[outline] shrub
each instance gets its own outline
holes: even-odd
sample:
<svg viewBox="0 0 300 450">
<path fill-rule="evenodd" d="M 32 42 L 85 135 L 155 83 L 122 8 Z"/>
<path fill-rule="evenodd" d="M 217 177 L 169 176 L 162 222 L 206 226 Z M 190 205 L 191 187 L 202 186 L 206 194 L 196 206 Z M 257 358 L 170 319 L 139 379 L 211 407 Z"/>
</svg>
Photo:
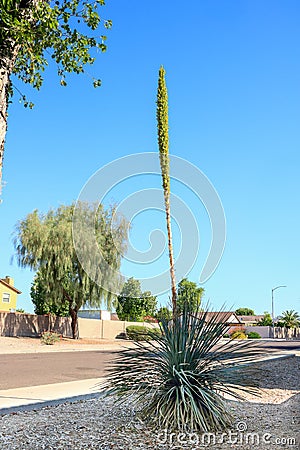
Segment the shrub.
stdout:
<svg viewBox="0 0 300 450">
<path fill-rule="evenodd" d="M 223 338 L 228 338 L 231 336 L 227 333 L 226 332 L 223 336 Z"/>
<path fill-rule="evenodd" d="M 161 333 L 160 329 L 156 328 L 151 328 L 144 326 L 135 325 L 131 325 L 131 326 L 126 327 L 126 333 L 128 338 L 135 341 L 147 341 L 152 340 L 153 336 L 157 336 L 161 334 Z"/>
<path fill-rule="evenodd" d="M 247 333 L 248 338 L 254 339 L 258 339 L 262 337 L 261 336 L 259 333 L 255 332 L 251 332 L 253 331 Z"/>
<path fill-rule="evenodd" d="M 172 311 L 165 306 L 162 306 L 157 312 L 156 316 L 158 320 L 158 321 L 167 320 L 171 320 L 172 318 Z"/>
<path fill-rule="evenodd" d="M 49 331 L 44 331 L 41 336 L 41 343 L 48 345 L 53 345 L 58 341 L 61 339 L 61 335 L 55 332 Z"/>
<path fill-rule="evenodd" d="M 244 331 L 240 330 L 237 330 L 230 333 L 230 338 L 233 339 L 247 339 L 248 336 L 246 335 Z"/>
<path fill-rule="evenodd" d="M 232 423 L 230 407 L 224 399 L 224 394 L 228 394 L 237 399 L 241 399 L 245 391 L 257 392 L 253 382 L 253 373 L 256 369 L 251 364 L 240 366 L 257 358 L 264 351 L 255 349 L 253 342 L 220 341 L 228 326 L 221 322 L 219 316 L 208 317 L 205 312 L 200 315 L 190 314 L 185 308 L 182 314 L 169 321 L 163 320 L 160 325 L 161 334 L 153 334 L 153 340 L 146 342 L 135 342 L 134 346 L 121 351 L 110 367 L 106 381 L 100 384 L 100 389 L 106 396 L 113 395 L 115 402 L 132 402 L 143 419 L 161 428 L 186 431 L 188 430 L 199 431 L 221 430 Z M 217 343 L 221 344 L 214 350 Z"/>
</svg>

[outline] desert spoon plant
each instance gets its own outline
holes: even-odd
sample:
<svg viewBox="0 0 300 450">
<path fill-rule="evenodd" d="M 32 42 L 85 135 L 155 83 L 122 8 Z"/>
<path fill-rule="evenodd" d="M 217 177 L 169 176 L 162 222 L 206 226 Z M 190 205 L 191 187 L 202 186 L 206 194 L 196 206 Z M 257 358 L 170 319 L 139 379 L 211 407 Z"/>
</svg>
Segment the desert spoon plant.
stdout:
<svg viewBox="0 0 300 450">
<path fill-rule="evenodd" d="M 189 303 L 185 302 L 179 316 L 176 305 L 176 284 L 173 297 L 173 316 L 171 320 L 163 320 L 159 323 L 161 334 L 153 333 L 149 342 L 136 341 L 135 347 L 122 350 L 111 364 L 106 382 L 101 385 L 101 389 L 108 395 L 114 395 L 116 402 L 133 402 L 143 418 L 155 425 L 166 429 L 201 431 L 221 430 L 230 424 L 232 419 L 224 395 L 229 395 L 236 399 L 242 399 L 244 390 L 257 392 L 252 380 L 250 363 L 261 353 L 248 343 L 239 343 L 220 339 L 228 330 L 224 313 L 209 314 L 200 310 L 200 305 L 196 311 L 189 309 Z M 168 229 L 172 290 L 172 295 L 174 290 L 175 276 L 172 272 L 172 241 L 170 233 L 169 174 L 167 103 L 167 95 L 164 69 L 160 67 L 157 103 L 157 112 L 160 156 Z"/>
<path fill-rule="evenodd" d="M 116 402 L 130 401 L 134 402 L 142 418 L 155 426 L 171 430 L 200 431 L 204 432 L 223 429 L 231 423 L 232 419 L 228 404 L 224 398 L 224 394 L 236 399 L 242 399 L 244 391 L 258 393 L 253 381 L 252 370 L 250 363 L 261 354 L 251 345 L 221 339 L 228 327 L 224 322 L 224 312 L 211 315 L 205 312 L 192 313 L 185 307 L 182 314 L 169 321 L 160 322 L 161 335 L 153 334 L 150 343 L 136 342 L 135 348 L 129 348 L 121 352 L 112 364 L 106 383 L 102 387 L 108 395 L 116 394 Z"/>
</svg>

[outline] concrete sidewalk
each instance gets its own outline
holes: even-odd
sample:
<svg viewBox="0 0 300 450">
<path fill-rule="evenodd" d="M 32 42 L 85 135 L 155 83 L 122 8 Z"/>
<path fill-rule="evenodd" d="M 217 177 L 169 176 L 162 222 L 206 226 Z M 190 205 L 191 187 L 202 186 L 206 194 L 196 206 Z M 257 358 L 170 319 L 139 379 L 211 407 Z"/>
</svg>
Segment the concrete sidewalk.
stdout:
<svg viewBox="0 0 300 450">
<path fill-rule="evenodd" d="M 73 401 L 96 397 L 100 395 L 98 391 L 97 384 L 103 381 L 105 378 L 94 378 L 90 379 L 80 380 L 69 382 L 58 383 L 43 385 L 18 388 L 4 390 L 0 390 L 0 415 L 22 410 L 27 409 L 33 409 L 56 404 L 61 403 L 64 401 Z"/>
</svg>

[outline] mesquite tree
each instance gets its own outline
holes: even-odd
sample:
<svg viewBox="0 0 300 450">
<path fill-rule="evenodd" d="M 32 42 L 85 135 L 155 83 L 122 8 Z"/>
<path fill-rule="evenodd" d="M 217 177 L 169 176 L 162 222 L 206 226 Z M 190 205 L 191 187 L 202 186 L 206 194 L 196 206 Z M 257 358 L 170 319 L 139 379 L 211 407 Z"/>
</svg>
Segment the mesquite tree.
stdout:
<svg viewBox="0 0 300 450">
<path fill-rule="evenodd" d="M 66 206 L 61 206 L 56 210 L 51 210 L 43 216 L 36 210 L 18 223 L 14 240 L 18 264 L 22 267 L 28 267 L 42 273 L 43 285 L 46 289 L 48 300 L 61 305 L 67 301 L 69 305 L 69 311 L 72 321 L 72 333 L 74 339 L 78 337 L 77 320 L 78 310 L 83 306 L 99 307 L 104 300 L 110 309 L 114 294 L 103 289 L 108 278 L 110 286 L 114 286 L 114 292 L 119 292 L 122 280 L 118 273 L 122 255 L 126 249 L 128 232 L 128 223 L 123 216 L 116 214 L 115 206 L 105 210 L 103 206 L 91 205 L 80 203 L 81 215 L 85 221 L 94 224 L 94 232 L 97 244 L 109 265 L 94 267 L 94 276 L 92 280 L 85 271 L 79 261 L 73 245 L 72 225 L 74 205 Z M 87 254 L 93 255 L 94 249 L 90 246 L 96 244 L 91 238 L 91 243 L 87 240 L 83 244 L 86 248 Z"/>
<path fill-rule="evenodd" d="M 160 67 L 159 72 L 157 95 L 157 116 L 158 141 L 160 162 L 162 178 L 162 184 L 164 195 L 168 240 L 170 267 L 173 314 L 175 317 L 177 309 L 176 298 L 177 298 L 173 251 L 172 238 L 170 204 L 170 180 L 169 147 L 168 107 L 168 96 L 165 78 L 165 71 L 163 67 Z"/>
<path fill-rule="evenodd" d="M 15 89 L 11 80 L 11 75 L 15 75 L 22 81 L 39 90 L 43 82 L 42 74 L 51 60 L 56 64 L 61 86 L 66 86 L 66 73 L 83 73 L 87 64 L 92 64 L 95 60 L 94 50 L 104 52 L 106 48 L 105 41 L 107 37 L 96 32 L 101 23 L 106 30 L 112 26 L 111 20 L 101 20 L 98 8 L 106 3 L 102 0 L 0 0 L 0 193 L 1 193 L 4 146 L 7 124 L 7 111 L 9 100 Z M 33 107 L 32 103 L 27 100 L 25 96 L 20 95 L 25 107 Z M 93 78 L 94 87 L 100 86 L 101 81 Z"/>
</svg>

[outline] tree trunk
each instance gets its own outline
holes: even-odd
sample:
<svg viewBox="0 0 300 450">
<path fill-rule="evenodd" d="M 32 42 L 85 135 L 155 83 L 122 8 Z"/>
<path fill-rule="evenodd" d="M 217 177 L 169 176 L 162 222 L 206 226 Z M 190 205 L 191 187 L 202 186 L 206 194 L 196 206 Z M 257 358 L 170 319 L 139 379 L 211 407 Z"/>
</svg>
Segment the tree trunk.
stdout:
<svg viewBox="0 0 300 450">
<path fill-rule="evenodd" d="M 71 318 L 71 319 L 72 339 L 77 339 L 79 338 L 78 321 L 78 315 L 77 315 L 79 307 L 75 304 L 75 307 L 73 306 L 74 304 L 73 300 L 64 288 L 63 289 L 63 294 L 69 304 L 69 311 Z"/>
<path fill-rule="evenodd" d="M 4 150 L 4 146 L 7 127 L 7 118 L 8 96 L 8 91 L 10 83 L 9 76 L 9 70 L 7 69 L 1 68 L 0 73 L 0 197 L 2 190 L 2 172 L 3 168 Z"/>
<path fill-rule="evenodd" d="M 73 339 L 77 339 L 79 338 L 78 325 L 78 320 L 77 309 L 75 309 L 70 306 L 69 310 L 71 317 L 71 321 L 72 337 Z"/>
</svg>

